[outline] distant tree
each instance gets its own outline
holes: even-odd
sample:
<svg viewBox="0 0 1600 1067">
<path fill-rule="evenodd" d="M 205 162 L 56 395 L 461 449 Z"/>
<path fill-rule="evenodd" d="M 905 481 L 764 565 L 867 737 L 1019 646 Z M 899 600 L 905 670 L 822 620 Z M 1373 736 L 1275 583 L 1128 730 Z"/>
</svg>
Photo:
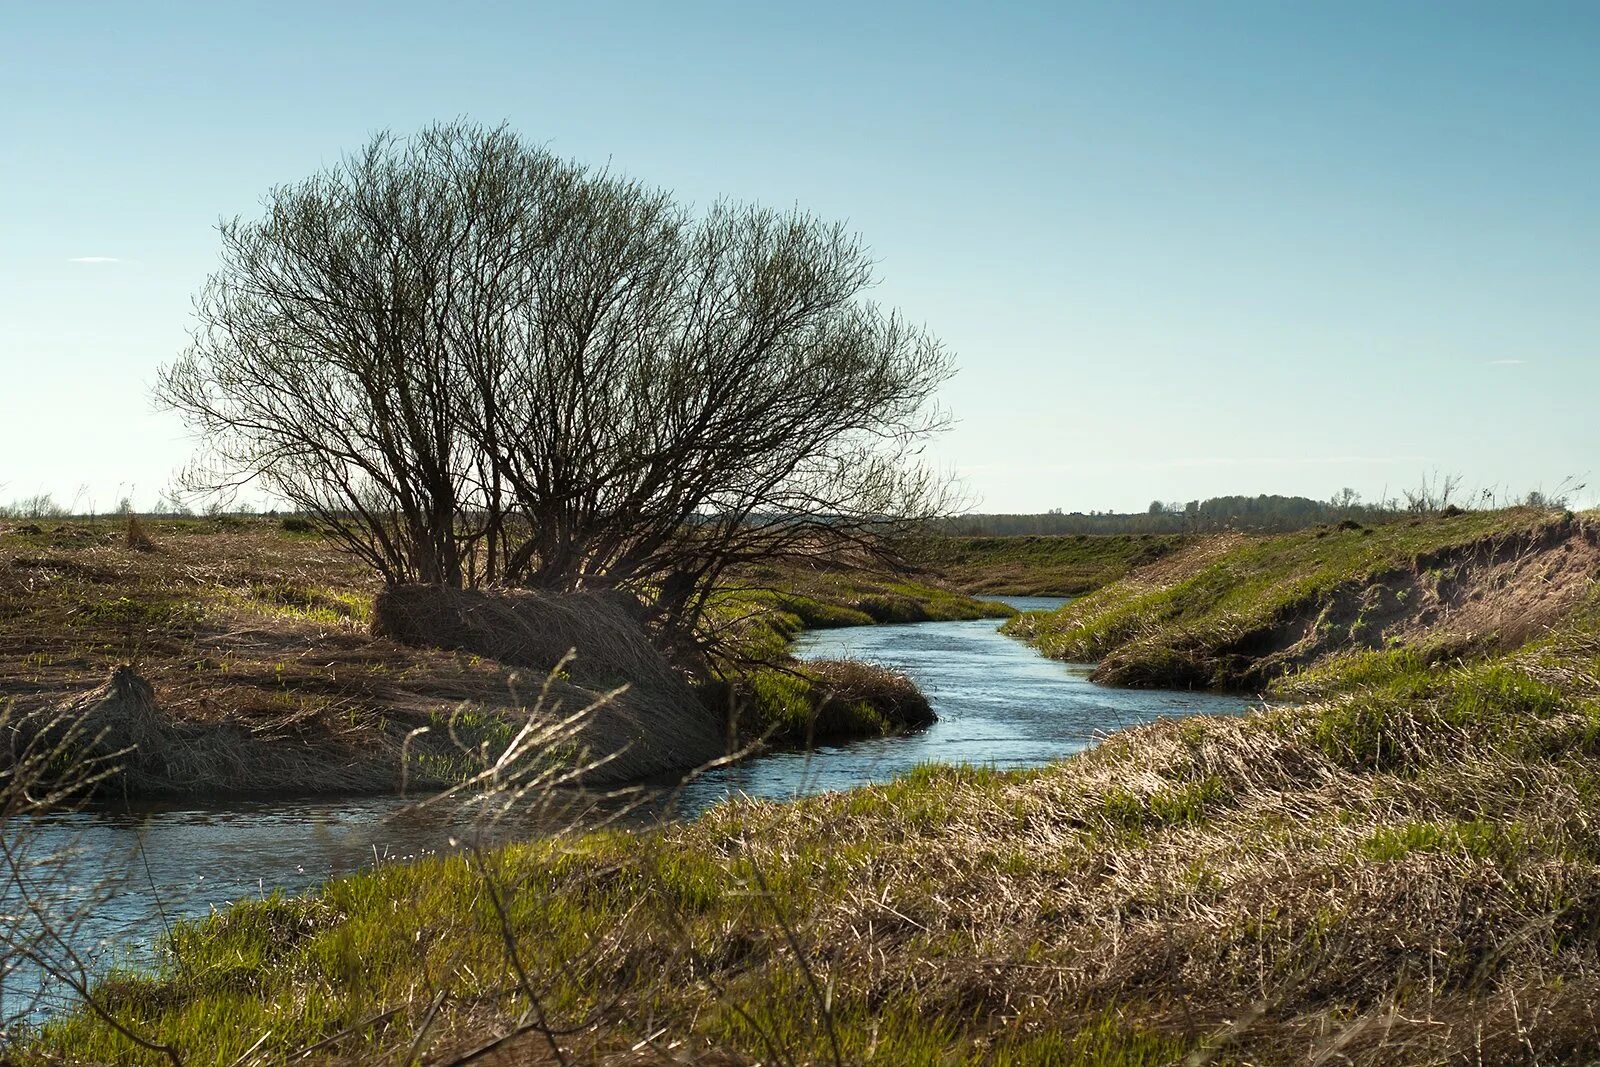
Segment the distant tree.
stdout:
<svg viewBox="0 0 1600 1067">
<path fill-rule="evenodd" d="M 191 517 L 193 513 L 192 509 L 184 500 L 182 490 L 177 487 L 169 487 L 159 493 L 151 514 L 159 516 L 174 517 Z"/>
<path fill-rule="evenodd" d="M 1274 532 L 1295 530 L 1341 518 L 1356 517 L 1372 522 L 1384 522 L 1405 512 L 1405 503 L 1361 504 L 1353 489 L 1347 507 L 1340 509 L 1340 496 L 1325 502 L 1297 496 L 1264 495 L 1215 497 L 1183 503 L 1162 503 L 1159 513 L 1150 508 L 1132 514 L 1096 511 L 1037 515 L 970 515 L 942 521 L 939 527 L 951 533 L 1013 535 L 1025 533 L 1058 535 L 1201 532 L 1228 529 Z"/>
<path fill-rule="evenodd" d="M 872 540 L 880 529 L 943 509 L 943 483 L 915 461 L 922 442 L 944 422 L 930 398 L 951 367 L 938 340 L 864 298 L 874 279 L 870 252 L 847 230 L 803 213 L 719 204 L 696 216 L 663 191 L 561 160 L 509 131 L 458 123 L 432 127 L 405 141 L 384 133 L 342 164 L 268 193 L 262 217 L 222 224 L 222 262 L 198 300 L 199 323 L 188 353 L 161 373 L 159 397 L 184 416 L 204 447 L 188 484 L 208 491 L 253 481 L 318 521 L 390 582 L 512 585 L 556 590 L 624 585 L 649 598 L 667 629 L 692 625 L 714 580 L 730 566 Z"/>
<path fill-rule="evenodd" d="M 5 509 L 5 513 L 11 517 L 33 519 L 62 518 L 68 516 L 68 509 L 56 503 L 51 493 L 40 493 L 17 501 Z"/>
<path fill-rule="evenodd" d="M 1344 487 L 1339 490 L 1330 501 L 1332 507 L 1337 511 L 1342 513 L 1351 511 L 1360 501 L 1362 495 L 1351 487 Z"/>
</svg>

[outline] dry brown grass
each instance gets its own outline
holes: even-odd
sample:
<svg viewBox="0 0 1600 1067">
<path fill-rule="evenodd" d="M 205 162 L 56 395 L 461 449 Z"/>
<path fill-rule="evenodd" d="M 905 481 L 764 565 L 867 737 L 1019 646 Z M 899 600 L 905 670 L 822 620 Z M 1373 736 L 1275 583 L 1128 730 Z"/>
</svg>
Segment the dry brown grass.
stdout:
<svg viewBox="0 0 1600 1067">
<path fill-rule="evenodd" d="M 527 592 L 487 592 L 409 585 L 383 590 L 375 600 L 373 632 L 417 648 L 458 650 L 544 674 L 554 671 L 562 676 L 549 684 L 557 707 L 572 709 L 595 704 L 595 714 L 586 717 L 569 742 L 593 765 L 584 777 L 614 782 L 688 770 L 727 754 L 729 732 L 725 722 L 652 644 L 634 604 L 617 594 L 545 595 Z"/>
<path fill-rule="evenodd" d="M 1530 759 L 1505 752 L 1494 737 L 1472 738 L 1420 718 L 1409 729 L 1419 752 L 1405 774 L 1355 769 L 1317 742 L 1315 717 L 1297 709 L 1258 719 L 1165 723 L 1120 734 L 1094 752 L 1042 773 L 1012 776 L 935 772 L 916 789 L 897 784 L 785 807 L 748 805 L 681 832 L 687 846 L 781 871 L 806 866 L 820 849 L 855 857 L 800 910 L 802 938 L 844 1005 L 914 1004 L 924 1020 L 978 1019 L 993 1037 L 1074 1029 L 1103 1011 L 1131 1012 L 1142 1024 L 1182 1038 L 1205 1062 L 1563 1062 L 1595 1052 L 1600 1019 L 1600 833 L 1586 813 L 1596 800 L 1595 764 Z"/>
<path fill-rule="evenodd" d="M 1116 734 L 1095 750 L 1041 771 L 1006 774 L 961 768 L 927 769 L 895 782 L 786 804 L 738 801 L 661 832 L 577 836 L 475 857 L 377 871 L 308 902 L 276 906 L 286 922 L 314 912 L 324 918 L 274 945 L 247 973 L 199 962 L 122 993 L 127 1020 L 166 1040 L 192 1021 L 269 1002 L 278 1049 L 312 1002 L 321 1028 L 332 1002 L 354 1022 L 386 1009 L 388 1023 L 334 1048 L 348 1062 L 401 1062 L 424 1018 L 441 1062 L 512 1034 L 486 1062 L 649 1063 L 1367 1063 L 1583 1063 L 1600 1052 L 1600 824 L 1590 816 L 1600 792 L 1593 708 L 1580 702 L 1450 723 L 1454 683 L 1423 699 L 1381 703 L 1396 758 L 1374 767 L 1349 713 L 1373 707 L 1374 693 L 1244 718 L 1168 721 Z M 550 1035 L 533 1026 L 504 945 L 538 989 Z M 250 911 L 210 935 L 230 960 L 255 943 L 235 941 L 256 922 Z M 229 1045 L 199 1059 L 222 1063 L 255 1038 L 229 1029 Z M 383 967 L 351 969 L 338 962 L 357 950 Z M 496 892 L 507 902 L 503 927 L 484 899 Z"/>
<path fill-rule="evenodd" d="M 123 786 L 157 793 L 334 792 L 427 788 L 457 780 L 472 767 L 462 752 L 487 744 L 497 752 L 522 723 L 542 688 L 545 675 L 467 652 L 408 646 L 366 633 L 376 582 L 320 539 L 286 533 L 268 519 L 228 524 L 196 520 L 148 520 L 163 546 L 157 553 L 130 548 L 118 524 L 71 521 L 34 533 L 0 528 L 0 701 L 13 700 L 20 714 L 45 715 L 60 707 L 94 707 L 108 699 L 104 686 L 126 664 L 153 696 L 165 743 L 176 744 L 183 757 L 166 760 L 153 740 L 142 772 L 131 771 Z M 584 751 L 618 753 L 605 773 L 624 778 L 700 763 L 705 751 L 674 757 L 665 728 L 624 699 L 613 714 L 588 724 L 579 746 L 564 755 L 576 761 Z M 563 717 L 631 678 L 619 671 L 612 679 L 590 675 L 585 686 L 560 681 L 548 714 Z M 708 726 L 694 737 L 721 750 L 721 735 Z"/>
<path fill-rule="evenodd" d="M 404 585 L 380 591 L 374 602 L 372 633 L 415 647 L 464 651 L 511 665 L 548 673 L 564 661 L 574 677 L 597 680 L 619 679 L 674 692 L 689 700 L 683 680 L 651 642 L 642 622 L 640 608 L 623 594 L 572 593 L 560 596 L 518 591 L 489 592 L 422 585 Z"/>
</svg>

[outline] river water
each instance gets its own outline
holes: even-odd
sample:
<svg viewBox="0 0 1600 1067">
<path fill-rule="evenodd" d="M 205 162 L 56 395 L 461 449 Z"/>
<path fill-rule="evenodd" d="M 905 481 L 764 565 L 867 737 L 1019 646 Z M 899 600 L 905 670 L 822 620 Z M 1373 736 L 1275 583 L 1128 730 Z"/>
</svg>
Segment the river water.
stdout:
<svg viewBox="0 0 1600 1067">
<path fill-rule="evenodd" d="M 182 803 L 64 813 L 51 817 L 25 842 L 33 878 L 57 889 L 46 895 L 54 908 L 82 915 L 66 940 L 96 969 L 115 962 L 140 962 L 149 944 L 176 918 L 199 916 L 240 897 L 309 890 L 329 878 L 374 864 L 448 848 L 463 829 L 438 819 L 395 818 L 406 803 L 386 797 L 231 802 L 223 806 Z M 674 791 L 669 814 L 689 816 L 734 793 L 779 799 L 883 781 L 924 763 L 965 763 L 1003 767 L 1035 766 L 1080 750 L 1112 730 L 1165 716 L 1238 713 L 1250 705 L 1247 698 L 1200 693 L 1103 688 L 1088 681 L 1089 666 L 1055 662 L 996 632 L 996 620 L 870 626 L 803 633 L 793 649 L 802 658 L 854 657 L 904 670 L 926 691 L 940 720 L 924 732 L 796 753 L 775 753 L 710 773 Z M 42 989 L 31 969 L 0 977 L 0 1023 L 19 1014 L 34 1016 L 71 999 L 59 988 Z M 1049 610 L 1064 602 L 1055 598 L 1002 598 L 1022 610 Z M 635 820 L 661 817 L 660 800 L 628 816 Z M 14 912 L 15 901 L 0 900 L 0 911 Z"/>
</svg>

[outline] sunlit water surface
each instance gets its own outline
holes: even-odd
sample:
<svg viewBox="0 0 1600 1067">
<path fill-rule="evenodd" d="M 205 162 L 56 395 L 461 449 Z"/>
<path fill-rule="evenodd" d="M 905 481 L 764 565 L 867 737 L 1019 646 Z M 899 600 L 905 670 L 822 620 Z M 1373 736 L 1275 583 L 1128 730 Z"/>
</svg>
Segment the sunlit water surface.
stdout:
<svg viewBox="0 0 1600 1067">
<path fill-rule="evenodd" d="M 385 797 L 156 805 L 56 814 L 25 841 L 31 871 L 56 913 L 88 913 L 68 933 L 68 941 L 94 967 L 148 959 L 149 944 L 175 919 L 200 915 L 241 897 L 307 890 L 338 874 L 447 848 L 468 831 L 446 819 L 399 816 L 406 802 Z M 928 694 L 939 719 L 931 728 L 913 735 L 856 742 L 806 753 L 777 753 L 714 771 L 627 815 L 634 822 L 694 814 L 733 793 L 780 799 L 883 781 L 924 763 L 966 763 L 1007 768 L 1039 765 L 1083 749 L 1109 731 L 1166 716 L 1238 712 L 1250 705 L 1247 698 L 1188 692 L 1110 689 L 1088 682 L 1089 666 L 1055 662 L 996 632 L 995 620 L 855 627 L 801 634 L 793 650 L 802 658 L 854 657 L 906 671 Z M 22 969 L 0 979 L 0 1018 L 36 1014 L 71 999 L 60 987 L 41 991 L 36 971 Z M 1022 610 L 1049 610 L 1064 602 L 1055 598 L 1002 598 Z M 502 836 L 540 833 L 549 822 L 528 821 L 500 827 Z M 618 802 L 583 800 L 591 818 L 613 812 Z M 0 912 L 16 913 L 15 891 L 0 891 Z"/>
</svg>

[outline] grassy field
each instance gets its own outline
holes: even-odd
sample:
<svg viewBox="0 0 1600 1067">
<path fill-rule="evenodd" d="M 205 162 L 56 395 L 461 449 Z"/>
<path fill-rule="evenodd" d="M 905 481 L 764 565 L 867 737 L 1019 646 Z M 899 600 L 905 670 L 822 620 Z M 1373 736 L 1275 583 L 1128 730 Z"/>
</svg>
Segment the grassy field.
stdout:
<svg viewBox="0 0 1600 1067">
<path fill-rule="evenodd" d="M 1197 679 L 1261 677 L 1302 701 L 1228 719 L 1188 718 L 1122 731 L 1091 751 L 1031 772 L 929 767 L 891 783 L 788 803 L 726 802 L 698 820 L 655 830 L 579 834 L 370 871 L 306 897 L 249 902 L 177 930 L 159 973 L 105 978 L 90 1010 L 54 1022 L 9 1051 L 18 1062 L 172 1062 L 162 1045 L 186 1063 L 329 1062 L 951 1064 L 1583 1063 L 1600 1051 L 1600 575 L 1593 516 L 1515 511 L 1190 545 L 1053 615 L 1016 623 L 1061 649 L 1162 665 L 1178 653 Z"/>
<path fill-rule="evenodd" d="M 188 793 L 381 792 L 396 788 L 404 764 L 409 784 L 424 789 L 459 781 L 514 734 L 543 690 L 543 671 L 528 671 L 467 652 L 401 645 L 368 633 L 377 581 L 301 522 L 272 520 L 142 519 L 132 540 L 124 519 L 15 522 L 0 526 L 0 702 L 25 715 L 87 698 L 124 662 L 152 688 L 162 747 L 220 757 L 179 761 L 187 773 L 138 779 L 145 791 Z M 822 568 L 744 574 L 720 594 L 714 621 L 744 653 L 744 661 L 701 689 L 708 716 L 734 715 L 744 736 L 793 745 L 814 738 L 879 734 L 926 723 L 927 704 L 901 676 L 844 665 L 803 668 L 786 658 L 787 639 L 801 627 L 901 619 L 1003 616 L 1010 611 L 928 584 Z M 583 741 L 595 750 L 631 745 L 633 756 L 607 765 L 615 774 L 647 774 L 671 765 L 670 741 L 601 711 Z M 581 652 L 547 716 L 568 715 L 625 678 L 611 678 L 606 664 L 588 662 Z M 696 765 L 708 754 L 696 751 L 679 763 Z"/>
<path fill-rule="evenodd" d="M 1094 750 L 1035 772 L 926 769 L 892 783 L 785 804 L 729 802 L 696 821 L 656 831 L 591 834 L 376 870 L 303 898 L 246 903 L 178 931 L 161 974 L 108 978 L 99 996 L 119 1023 L 199 1064 L 229 1064 L 252 1049 L 271 1062 L 325 1040 L 311 1059 L 405 1062 L 414 1054 L 445 1061 L 503 1040 L 486 1062 L 1032 1064 L 1584 1062 L 1600 1053 L 1600 788 L 1600 606 L 1591 590 L 1554 628 L 1514 648 L 1445 663 L 1396 649 L 1328 659 L 1317 700 L 1234 719 L 1173 720 L 1119 733 Z M 38 1033 L 17 1057 L 165 1062 L 83 1011 Z"/>
<path fill-rule="evenodd" d="M 1078 535 L 1048 536 L 933 537 L 906 545 L 905 556 L 962 590 L 975 595 L 1076 596 L 1098 588 L 1124 576 L 1135 567 L 1161 558 L 1196 540 L 1184 535 Z"/>
</svg>

